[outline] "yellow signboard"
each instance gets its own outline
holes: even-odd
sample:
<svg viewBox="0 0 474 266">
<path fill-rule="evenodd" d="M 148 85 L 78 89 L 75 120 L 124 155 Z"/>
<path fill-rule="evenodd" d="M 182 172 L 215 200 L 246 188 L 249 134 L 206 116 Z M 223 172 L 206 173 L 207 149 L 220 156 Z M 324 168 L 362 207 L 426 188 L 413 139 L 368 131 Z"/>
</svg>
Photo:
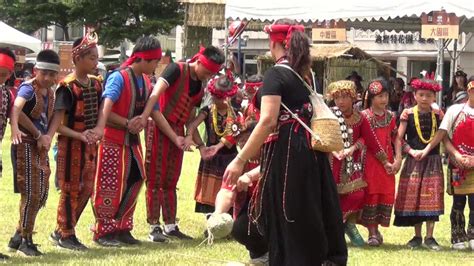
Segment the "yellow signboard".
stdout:
<svg viewBox="0 0 474 266">
<path fill-rule="evenodd" d="M 312 31 L 312 40 L 315 41 L 346 41 L 346 29 L 331 29 L 317 28 L 313 28 Z"/>
<path fill-rule="evenodd" d="M 346 26 L 344 22 L 340 21 L 331 20 L 327 21 L 318 22 L 313 25 L 312 34 L 312 42 L 325 42 L 342 41 L 346 41 Z"/>
<path fill-rule="evenodd" d="M 423 13 L 421 17 L 422 25 L 422 30 L 421 32 L 422 38 L 445 39 L 458 39 L 459 33 L 459 18 L 453 13 L 447 13 L 443 10 L 441 11 L 433 11 L 427 14 Z"/>
</svg>

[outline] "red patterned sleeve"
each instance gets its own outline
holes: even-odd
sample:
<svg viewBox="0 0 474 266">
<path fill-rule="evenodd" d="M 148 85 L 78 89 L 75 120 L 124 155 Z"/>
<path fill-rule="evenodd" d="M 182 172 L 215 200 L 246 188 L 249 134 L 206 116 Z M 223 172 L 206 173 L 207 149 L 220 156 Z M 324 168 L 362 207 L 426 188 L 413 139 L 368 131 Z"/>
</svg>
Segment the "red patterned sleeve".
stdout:
<svg viewBox="0 0 474 266">
<path fill-rule="evenodd" d="M 389 125 L 391 133 L 391 137 L 392 143 L 393 145 L 396 141 L 398 133 L 398 129 L 397 127 L 395 115 L 392 115 L 391 121 Z"/>
<path fill-rule="evenodd" d="M 388 156 L 384 149 L 382 147 L 375 132 L 375 131 L 366 115 L 363 116 L 362 127 L 362 134 L 361 134 L 367 148 L 367 150 L 374 154 L 375 154 L 376 158 L 383 164 L 385 164 L 388 160 Z"/>
</svg>

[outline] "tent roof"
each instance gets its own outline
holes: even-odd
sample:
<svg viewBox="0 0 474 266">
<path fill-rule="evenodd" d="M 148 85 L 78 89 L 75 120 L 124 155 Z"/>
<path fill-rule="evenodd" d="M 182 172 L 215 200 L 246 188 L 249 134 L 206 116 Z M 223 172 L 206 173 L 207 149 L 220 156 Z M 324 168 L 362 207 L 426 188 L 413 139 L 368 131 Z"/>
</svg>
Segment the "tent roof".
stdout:
<svg viewBox="0 0 474 266">
<path fill-rule="evenodd" d="M 351 59 L 368 60 L 372 58 L 372 56 L 366 52 L 356 46 L 349 43 L 334 43 L 332 44 L 313 44 L 310 48 L 310 54 L 313 60 L 319 61 L 321 60 L 340 57 L 346 55 L 350 57 Z M 256 58 L 263 59 L 273 60 L 269 51 L 265 55 L 261 55 Z"/>
<path fill-rule="evenodd" d="M 0 34 L 0 45 L 5 45 L 13 47 L 11 48 L 19 47 L 26 48 L 36 53 L 41 50 L 41 41 L 29 35 L 23 33 L 8 25 L 1 21 L 0 22 L 0 32 L 3 34 Z"/>
<path fill-rule="evenodd" d="M 310 49 L 310 53 L 312 57 L 319 60 L 329 58 L 339 57 L 343 55 L 350 55 L 354 59 L 367 59 L 371 58 L 371 56 L 356 46 L 349 43 L 337 43 L 333 44 L 312 44 Z"/>
<path fill-rule="evenodd" d="M 390 1 L 368 0 L 361 1 L 341 0 L 332 0 L 328 5 L 323 5 L 318 1 L 296 0 L 289 1 L 285 0 L 227 0 L 225 8 L 225 18 L 232 19 L 241 19 L 263 21 L 272 21 L 282 18 L 288 18 L 303 22 L 314 22 L 318 20 L 342 19 L 347 22 L 347 26 L 351 27 L 367 29 L 372 28 L 398 30 L 409 30 L 420 29 L 420 23 L 419 16 L 425 12 L 425 13 L 443 8 L 449 13 L 454 13 L 459 17 L 467 18 L 468 23 L 464 23 L 461 27 L 462 31 L 469 32 L 474 26 L 469 24 L 474 24 L 474 6 L 470 0 L 459 0 L 455 1 L 441 0 L 422 0 L 418 1 L 394 0 Z M 466 29 L 467 25 L 471 28 Z M 389 22 L 389 25 L 383 22 Z"/>
</svg>

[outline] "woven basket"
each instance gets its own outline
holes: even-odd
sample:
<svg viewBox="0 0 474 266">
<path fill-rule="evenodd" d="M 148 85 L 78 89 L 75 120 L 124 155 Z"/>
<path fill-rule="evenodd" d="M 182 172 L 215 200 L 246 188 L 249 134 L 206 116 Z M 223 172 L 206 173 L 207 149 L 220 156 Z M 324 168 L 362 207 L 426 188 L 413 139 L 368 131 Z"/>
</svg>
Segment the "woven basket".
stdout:
<svg viewBox="0 0 474 266">
<path fill-rule="evenodd" d="M 313 137 L 311 143 L 313 149 L 325 152 L 341 151 L 344 148 L 341 136 L 342 134 L 341 130 L 340 125 L 337 119 L 327 118 L 313 118 L 311 121 L 311 128 L 315 134 L 319 136 L 319 140 Z"/>
</svg>

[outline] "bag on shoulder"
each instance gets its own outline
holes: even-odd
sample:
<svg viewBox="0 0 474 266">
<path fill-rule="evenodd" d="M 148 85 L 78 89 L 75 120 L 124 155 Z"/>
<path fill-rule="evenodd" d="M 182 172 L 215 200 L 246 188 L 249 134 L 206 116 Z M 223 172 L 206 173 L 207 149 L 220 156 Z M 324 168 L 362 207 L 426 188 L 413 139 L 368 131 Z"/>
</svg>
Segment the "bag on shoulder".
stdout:
<svg viewBox="0 0 474 266">
<path fill-rule="evenodd" d="M 285 64 L 277 64 L 274 66 L 285 68 L 293 72 L 310 92 L 309 98 L 313 108 L 313 114 L 311 119 L 310 128 L 282 102 L 282 106 L 290 113 L 292 117 L 300 123 L 312 136 L 311 144 L 313 149 L 324 152 L 340 151 L 344 148 L 341 129 L 338 119 L 326 104 L 322 96 L 314 91 L 308 83 L 294 70 L 289 66 Z M 314 81 L 314 75 L 311 71 L 313 79 Z"/>
</svg>

